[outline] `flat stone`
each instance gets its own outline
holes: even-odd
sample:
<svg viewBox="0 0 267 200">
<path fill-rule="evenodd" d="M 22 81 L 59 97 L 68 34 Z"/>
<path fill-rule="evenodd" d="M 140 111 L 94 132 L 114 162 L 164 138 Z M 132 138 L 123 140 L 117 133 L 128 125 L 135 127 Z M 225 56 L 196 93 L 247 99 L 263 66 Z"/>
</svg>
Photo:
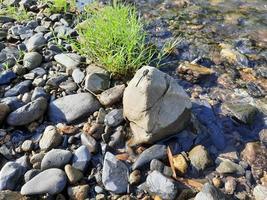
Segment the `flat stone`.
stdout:
<svg viewBox="0 0 267 200">
<path fill-rule="evenodd" d="M 11 81 L 12 80 L 16 78 L 16 74 L 12 71 L 11 70 L 7 70 L 5 71 L 4 71 L 0 73 L 0 85 L 9 84 Z"/>
<path fill-rule="evenodd" d="M 127 189 L 128 181 L 128 176 L 129 172 L 127 166 L 121 161 L 117 160 L 117 159 L 114 155 L 109 152 L 108 151 L 105 155 L 103 168 L 102 177 L 102 181 L 105 188 L 107 190 L 116 194 L 126 193 Z"/>
<path fill-rule="evenodd" d="M 208 76 L 212 75 L 214 72 L 212 69 L 196 64 L 191 63 L 187 62 L 183 62 L 185 63 L 180 64 L 178 68 L 176 70 L 177 74 L 178 74 L 182 77 L 188 81 L 195 83 Z"/>
<path fill-rule="evenodd" d="M 42 55 L 37 52 L 29 52 L 24 55 L 23 62 L 23 66 L 28 69 L 31 70 L 36 68 L 39 67 L 42 62 Z"/>
<path fill-rule="evenodd" d="M 67 150 L 57 149 L 53 149 L 46 153 L 46 154 L 42 160 L 41 165 L 41 169 L 43 170 L 51 168 L 62 168 L 67 164 L 69 163 L 72 157 L 72 153 L 71 152 Z"/>
<path fill-rule="evenodd" d="M 98 99 L 102 105 L 106 106 L 110 106 L 118 102 L 122 99 L 123 93 L 125 89 L 125 85 L 124 84 L 122 85 L 118 85 L 106 90 L 99 95 L 98 94 Z"/>
<path fill-rule="evenodd" d="M 178 190 L 177 186 L 173 180 L 164 176 L 164 175 L 157 171 L 154 171 L 148 175 L 145 183 L 147 190 L 150 194 L 159 196 L 159 197 L 163 199 L 174 200 L 176 197 Z"/>
<path fill-rule="evenodd" d="M 58 122 L 66 123 L 70 123 L 83 117 L 87 117 L 88 116 L 99 109 L 100 108 L 100 104 L 99 103 L 91 94 L 87 93 L 78 93 L 80 94 L 69 95 L 58 99 L 50 103 L 49 108 L 48 114 L 50 121 L 60 123 Z"/>
<path fill-rule="evenodd" d="M 67 182 L 67 179 L 65 174 L 63 170 L 53 168 L 52 169 L 48 169 L 40 173 L 33 178 L 22 186 L 21 190 L 21 194 L 24 195 L 32 195 L 45 194 L 47 193 L 51 195 L 57 194 L 61 192 L 64 189 Z"/>
<path fill-rule="evenodd" d="M 7 118 L 7 123 L 12 126 L 22 126 L 30 123 L 42 117 L 46 110 L 47 106 L 47 100 L 41 97 L 29 103 L 24 106 L 19 108 L 16 110 L 10 113 Z"/>
<path fill-rule="evenodd" d="M 154 145 L 142 152 L 133 164 L 132 167 L 133 170 L 140 168 L 147 164 L 148 164 L 154 159 L 163 159 L 167 157 L 167 150 L 165 145 L 156 144 Z"/>
<path fill-rule="evenodd" d="M 83 145 L 81 146 L 77 149 L 75 150 L 72 161 L 72 165 L 73 167 L 82 171 L 85 171 L 87 168 L 89 164 L 89 162 L 91 159 L 91 154 L 87 148 L 87 147 Z"/>
<path fill-rule="evenodd" d="M 66 53 L 62 54 L 57 54 L 54 58 L 58 63 L 66 67 L 68 71 L 69 70 L 73 70 L 79 66 L 81 62 L 81 56 L 77 55 L 79 54 L 71 53 L 64 54 Z"/>
<path fill-rule="evenodd" d="M 239 165 L 229 160 L 226 160 L 222 161 L 216 169 L 217 172 L 221 174 L 233 174 L 244 175 L 245 173 L 245 171 L 242 166 Z"/>
<path fill-rule="evenodd" d="M 47 126 L 40 141 L 39 142 L 39 146 L 41 150 L 49 150 L 56 147 L 61 143 L 63 138 L 61 134 L 58 132 L 56 127 L 49 125 L 51 126 Z"/>
<path fill-rule="evenodd" d="M 42 33 L 38 33 L 34 35 L 26 41 L 26 44 L 25 42 L 28 52 L 29 52 L 41 49 L 43 47 L 47 44 L 47 42 Z"/>
<path fill-rule="evenodd" d="M 205 170 L 207 166 L 209 166 L 211 164 L 211 160 L 209 155 L 207 151 L 204 146 L 200 145 L 199 145 L 195 147 L 189 152 L 189 157 L 191 164 L 193 168 L 194 169 L 198 171 Z"/>
<path fill-rule="evenodd" d="M 21 82 L 10 89 L 5 93 L 5 97 L 17 96 L 17 95 L 26 93 L 27 91 L 28 93 L 32 84 L 30 80 L 26 80 L 22 82 Z"/>
<path fill-rule="evenodd" d="M 133 133 L 133 137 L 128 144 L 135 145 L 143 143 L 152 143 L 178 133 L 186 127 L 190 120 L 191 114 L 191 102 L 188 96 L 181 86 L 178 85 L 176 80 L 170 76 L 153 67 L 148 66 L 144 66 L 136 72 L 135 76 L 129 83 L 124 92 L 123 99 L 123 107 L 124 117 L 130 122 L 130 126 Z"/>
</svg>

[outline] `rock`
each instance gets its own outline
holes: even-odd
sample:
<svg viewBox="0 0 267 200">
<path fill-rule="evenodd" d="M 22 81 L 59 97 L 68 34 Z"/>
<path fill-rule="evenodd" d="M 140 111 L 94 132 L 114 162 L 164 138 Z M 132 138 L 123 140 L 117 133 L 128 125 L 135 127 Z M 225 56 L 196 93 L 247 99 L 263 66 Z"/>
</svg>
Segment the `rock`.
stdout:
<svg viewBox="0 0 267 200">
<path fill-rule="evenodd" d="M 175 199 L 178 192 L 178 190 L 177 186 L 173 180 L 169 178 L 166 177 L 159 172 L 158 171 L 154 171 L 148 175 L 145 184 L 148 191 L 150 193 L 153 195 L 157 195 L 158 196 L 162 199 L 166 199 L 171 200 Z"/>
<path fill-rule="evenodd" d="M 178 173 L 182 175 L 186 173 L 187 171 L 188 165 L 186 160 L 182 154 L 177 154 L 179 155 L 174 156 L 172 161 L 173 163 L 174 168 L 178 171 Z"/>
<path fill-rule="evenodd" d="M 119 125 L 124 121 L 123 114 L 123 110 L 121 109 L 113 109 L 112 111 L 105 115 L 105 119 L 104 122 L 107 126 L 114 127 L 118 126 Z"/>
<path fill-rule="evenodd" d="M 153 159 L 150 163 L 150 171 L 152 171 L 156 170 L 163 173 L 164 167 L 165 166 L 164 163 L 163 163 L 160 161 L 156 159 Z"/>
<path fill-rule="evenodd" d="M 31 101 L 33 101 L 41 97 L 48 99 L 48 96 L 43 87 L 35 87 L 33 93 L 32 94 Z"/>
<path fill-rule="evenodd" d="M 107 190 L 116 194 L 126 193 L 127 189 L 128 181 L 128 176 L 129 172 L 127 166 L 121 161 L 117 160 L 117 159 L 114 155 L 109 152 L 108 151 L 105 155 L 103 168 L 102 177 L 102 181 L 105 188 Z"/>
<path fill-rule="evenodd" d="M 22 186 L 21 190 L 21 194 L 24 195 L 32 195 L 45 194 L 47 193 L 51 195 L 57 194 L 61 192 L 65 187 L 67 180 L 65 173 L 62 170 L 53 168 L 52 169 L 48 169 L 40 173 L 33 178 Z"/>
<path fill-rule="evenodd" d="M 167 150 L 165 145 L 157 144 L 154 145 L 142 152 L 133 164 L 132 167 L 133 170 L 140 168 L 147 164 L 148 164 L 154 159 L 162 159 L 166 158 L 167 154 Z"/>
<path fill-rule="evenodd" d="M 64 169 L 65 169 L 65 172 L 67 176 L 68 180 L 71 184 L 75 184 L 83 178 L 83 173 L 79 170 L 75 168 L 68 164 L 69 165 L 66 165 Z"/>
<path fill-rule="evenodd" d="M 29 52 L 41 49 L 41 48 L 47 44 L 47 42 L 42 33 L 38 33 L 36 34 L 29 38 L 30 39 L 26 41 L 26 44 L 25 42 L 28 52 Z"/>
<path fill-rule="evenodd" d="M 90 135 L 88 134 L 82 133 L 81 136 L 81 141 L 82 145 L 85 145 L 88 149 L 90 153 L 96 153 L 98 149 L 98 144 L 96 140 Z"/>
<path fill-rule="evenodd" d="M 22 143 L 21 147 L 22 151 L 27 152 L 31 151 L 33 147 L 33 145 L 34 145 L 32 140 L 26 140 Z"/>
<path fill-rule="evenodd" d="M 18 192 L 10 191 L 11 190 L 6 190 L 4 191 L 0 191 L 0 199 L 5 200 L 27 200 L 27 197 L 26 197 L 22 195 Z"/>
<path fill-rule="evenodd" d="M 68 196 L 69 196 L 71 200 L 83 200 L 88 198 L 89 194 L 89 185 L 77 185 L 79 186 L 72 187 L 68 187 L 67 193 L 68 191 Z"/>
<path fill-rule="evenodd" d="M 262 177 L 264 171 L 267 171 L 267 150 L 265 146 L 261 146 L 260 143 L 254 142 L 251 142 L 247 143 L 244 149 L 241 153 L 241 156 L 242 160 L 246 161 L 251 167 L 253 176 L 256 180 Z"/>
<path fill-rule="evenodd" d="M 211 69 L 197 64 L 186 62 L 183 63 L 182 62 L 176 70 L 176 73 L 180 75 L 181 77 L 190 82 L 196 83 L 197 82 L 204 78 L 213 74 L 215 72 Z"/>
<path fill-rule="evenodd" d="M 91 159 L 91 155 L 89 151 L 86 146 L 83 145 L 81 146 L 77 149 L 75 151 L 73 156 L 72 165 L 73 167 L 82 171 L 85 171 L 87 168 L 89 164 L 89 162 Z"/>
<path fill-rule="evenodd" d="M 5 93 L 5 97 L 18 96 L 16 95 L 23 94 L 29 91 L 31 86 L 31 81 L 29 80 L 24 80 L 26 81 L 21 82 L 10 89 Z"/>
<path fill-rule="evenodd" d="M 87 93 L 78 93 L 80 94 L 69 95 L 58 99 L 50 103 L 49 108 L 48 115 L 51 122 L 57 123 L 61 122 L 64 123 L 70 123 L 83 117 L 89 116 L 91 114 L 96 111 L 100 108 L 100 104 L 99 103 L 91 94 Z"/>
<path fill-rule="evenodd" d="M 65 68 L 66 66 L 67 71 L 71 71 L 71 72 L 81 64 L 81 56 L 77 55 L 79 54 L 71 53 L 61 53 L 63 54 L 59 54 L 55 55 L 54 59 L 60 64 L 64 66 Z"/>
<path fill-rule="evenodd" d="M 220 188 L 222 184 L 222 180 L 219 178 L 218 177 L 214 177 L 212 180 L 213 185 L 218 188 Z"/>
<path fill-rule="evenodd" d="M 10 109 L 8 105 L 0 103 L 0 126 L 2 123 L 3 122 L 10 111 Z"/>
<path fill-rule="evenodd" d="M 22 107 L 21 107 L 14 111 L 9 114 L 7 118 L 7 123 L 12 126 L 22 126 L 30 123 L 42 117 L 46 110 L 47 106 L 47 100 L 41 97 L 29 103 Z"/>
<path fill-rule="evenodd" d="M 183 129 L 184 129 L 190 120 L 190 116 L 191 103 L 189 98 L 183 89 L 177 83 L 173 78 L 155 68 L 147 66 L 144 66 L 136 72 L 135 76 L 129 83 L 127 88 L 125 89 L 123 99 L 123 110 L 125 118 L 130 122 L 130 126 L 134 136 L 133 137 L 130 143 L 132 145 L 144 143 L 151 143 L 177 133 Z"/>
<path fill-rule="evenodd" d="M 30 162 L 33 166 L 34 169 L 39 169 L 41 168 L 41 164 L 43 157 L 44 159 L 45 153 L 43 152 L 42 152 L 32 155 L 31 159 L 30 157 Z"/>
<path fill-rule="evenodd" d="M 110 106 L 118 102 L 122 99 L 123 93 L 125 89 L 125 85 L 124 84 L 122 85 L 118 85 L 106 90 L 99 95 L 98 94 L 98 99 L 102 105 L 106 106 Z"/>
<path fill-rule="evenodd" d="M 245 67 L 250 65 L 248 65 L 249 62 L 246 56 L 245 56 L 236 50 L 231 47 L 230 45 L 226 44 L 220 44 L 220 45 L 222 49 L 220 53 L 221 57 L 227 61 L 231 64 L 240 65 Z"/>
<path fill-rule="evenodd" d="M 25 103 L 21 101 L 21 100 L 16 97 L 7 97 L 2 99 L 1 98 L 0 102 L 9 106 L 10 110 L 13 111 L 25 105 Z"/>
<path fill-rule="evenodd" d="M 21 164 L 14 162 L 8 162 L 1 168 L 0 175 L 0 191 L 5 190 L 15 190 L 19 183 L 20 179 L 21 179 L 25 172 L 25 168 Z"/>
<path fill-rule="evenodd" d="M 97 94 L 100 93 L 109 88 L 110 82 L 110 75 L 103 69 L 93 65 L 91 65 L 85 70 L 87 71 L 87 75 L 85 78 L 85 85 L 84 87 L 85 89 Z"/>
<path fill-rule="evenodd" d="M 226 144 L 225 138 L 223 130 L 223 127 L 220 121 L 216 116 L 214 112 L 212 107 L 207 100 L 201 99 L 194 99 L 193 104 L 192 111 L 194 115 L 198 122 L 197 123 L 201 122 L 200 123 L 207 129 L 205 130 L 209 135 L 210 137 L 212 142 L 218 150 L 222 150 L 225 148 Z"/>
<path fill-rule="evenodd" d="M 231 177 L 227 177 L 226 179 L 225 186 L 225 192 L 229 194 L 234 194 L 236 188 L 237 182 L 236 184 L 235 178 Z"/>
<path fill-rule="evenodd" d="M 205 168 L 211 164 L 210 156 L 209 155 L 206 149 L 201 145 L 197 145 L 199 146 L 195 146 L 189 153 L 189 157 L 191 164 L 193 168 L 194 169 L 198 171 L 204 170 Z"/>
<path fill-rule="evenodd" d="M 82 72 L 79 68 L 75 68 L 77 69 L 74 69 L 72 73 L 72 77 L 75 83 L 79 84 L 83 81 L 84 77 L 85 77 L 84 72 Z"/>
<path fill-rule="evenodd" d="M 34 177 L 42 171 L 36 169 L 32 169 L 28 171 L 24 174 L 24 179 L 25 183 L 32 179 Z"/>
<path fill-rule="evenodd" d="M 72 153 L 71 152 L 67 150 L 57 149 L 52 149 L 46 154 L 42 160 L 41 165 L 41 169 L 43 170 L 51 168 L 62 168 L 67 164 L 69 163 L 72 157 Z"/>
<path fill-rule="evenodd" d="M 237 102 L 238 103 L 224 103 L 223 105 L 223 109 L 225 109 L 229 112 L 230 116 L 231 116 L 242 122 L 246 124 L 251 124 L 254 122 L 254 118 L 257 113 L 257 108 L 251 105 L 250 104 Z"/>
<path fill-rule="evenodd" d="M 261 130 L 259 134 L 259 138 L 262 144 L 264 144 L 267 148 L 267 129 L 262 129 L 264 130 Z"/>
<path fill-rule="evenodd" d="M 16 74 L 12 71 L 11 70 L 7 70 L 5 71 L 4 71 L 0 73 L 0 85 L 9 84 L 11 81 L 12 80 L 16 78 Z"/>
<path fill-rule="evenodd" d="M 239 165 L 229 160 L 225 160 L 223 161 L 222 161 L 216 169 L 217 172 L 221 174 L 230 174 L 235 173 L 233 174 L 243 175 L 245 174 L 245 170 Z"/>
<path fill-rule="evenodd" d="M 132 185 L 138 184 L 140 182 L 141 178 L 141 172 L 139 170 L 135 170 L 130 174 L 129 179 L 129 183 Z"/>
<path fill-rule="evenodd" d="M 266 186 L 258 185 L 253 189 L 253 194 L 255 198 L 255 200 L 266 200 L 267 194 L 267 188 Z"/>
<path fill-rule="evenodd" d="M 42 62 L 42 57 L 39 53 L 35 52 L 28 52 L 30 53 L 26 53 L 24 56 L 23 62 L 23 66 L 29 70 L 35 69 L 35 68 L 39 67 Z"/>
<path fill-rule="evenodd" d="M 58 132 L 55 126 L 50 126 L 52 125 L 48 126 L 47 126 L 40 141 L 39 142 L 39 146 L 41 150 L 49 150 L 56 147 L 61 144 L 62 140 L 63 139 L 61 134 L 59 133 Z"/>
<path fill-rule="evenodd" d="M 230 198 L 228 198 L 218 189 L 209 183 L 206 183 L 203 187 L 201 192 L 199 192 L 196 196 L 194 200 L 228 200 L 228 199 L 230 200 Z"/>
</svg>

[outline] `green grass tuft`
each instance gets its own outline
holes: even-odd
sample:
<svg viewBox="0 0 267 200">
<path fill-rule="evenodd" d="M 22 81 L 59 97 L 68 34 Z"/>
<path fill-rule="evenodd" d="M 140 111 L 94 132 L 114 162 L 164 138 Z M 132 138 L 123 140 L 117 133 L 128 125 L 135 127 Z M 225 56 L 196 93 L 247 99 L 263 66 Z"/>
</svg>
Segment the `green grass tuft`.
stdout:
<svg viewBox="0 0 267 200">
<path fill-rule="evenodd" d="M 32 16 L 23 8 L 16 7 L 14 6 L 4 6 L 4 7 L 0 9 L 0 16 L 7 16 L 12 18 L 19 22 L 32 19 Z"/>
<path fill-rule="evenodd" d="M 136 9 L 134 7 L 127 5 L 117 4 L 109 7 L 108 5 L 98 9 L 89 9 L 86 11 L 89 16 L 83 23 L 76 27 L 79 34 L 79 38 L 77 47 L 79 53 L 90 57 L 90 59 L 104 68 L 108 71 L 115 75 L 126 76 L 130 76 L 138 69 L 142 66 L 149 63 L 156 54 L 156 49 L 151 45 L 146 44 L 146 34 L 143 29 L 143 24 L 138 16 Z"/>
</svg>

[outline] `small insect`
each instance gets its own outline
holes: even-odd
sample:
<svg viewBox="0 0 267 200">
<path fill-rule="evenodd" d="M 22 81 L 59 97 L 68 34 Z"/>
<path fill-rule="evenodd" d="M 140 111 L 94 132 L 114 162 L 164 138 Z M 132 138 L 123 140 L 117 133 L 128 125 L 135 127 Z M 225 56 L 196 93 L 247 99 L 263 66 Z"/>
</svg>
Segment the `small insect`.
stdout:
<svg viewBox="0 0 267 200">
<path fill-rule="evenodd" d="M 147 69 L 143 71 L 143 74 L 138 81 L 135 87 L 137 87 L 141 80 L 148 74 L 149 70 Z"/>
</svg>

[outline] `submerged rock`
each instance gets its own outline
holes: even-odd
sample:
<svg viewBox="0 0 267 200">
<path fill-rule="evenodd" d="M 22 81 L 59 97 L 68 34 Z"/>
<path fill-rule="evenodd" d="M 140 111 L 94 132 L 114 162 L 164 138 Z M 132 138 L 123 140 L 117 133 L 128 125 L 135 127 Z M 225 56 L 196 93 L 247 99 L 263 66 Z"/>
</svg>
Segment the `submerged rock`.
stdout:
<svg viewBox="0 0 267 200">
<path fill-rule="evenodd" d="M 173 78 L 153 67 L 145 66 L 138 70 L 133 79 L 129 82 L 128 86 L 125 90 L 123 98 L 123 109 L 124 115 L 130 122 L 130 126 L 133 133 L 133 137 L 130 144 L 152 143 L 156 141 L 177 133 L 183 129 L 188 123 L 190 119 L 190 115 L 191 103 L 189 98 L 183 89 L 176 82 Z"/>
</svg>

